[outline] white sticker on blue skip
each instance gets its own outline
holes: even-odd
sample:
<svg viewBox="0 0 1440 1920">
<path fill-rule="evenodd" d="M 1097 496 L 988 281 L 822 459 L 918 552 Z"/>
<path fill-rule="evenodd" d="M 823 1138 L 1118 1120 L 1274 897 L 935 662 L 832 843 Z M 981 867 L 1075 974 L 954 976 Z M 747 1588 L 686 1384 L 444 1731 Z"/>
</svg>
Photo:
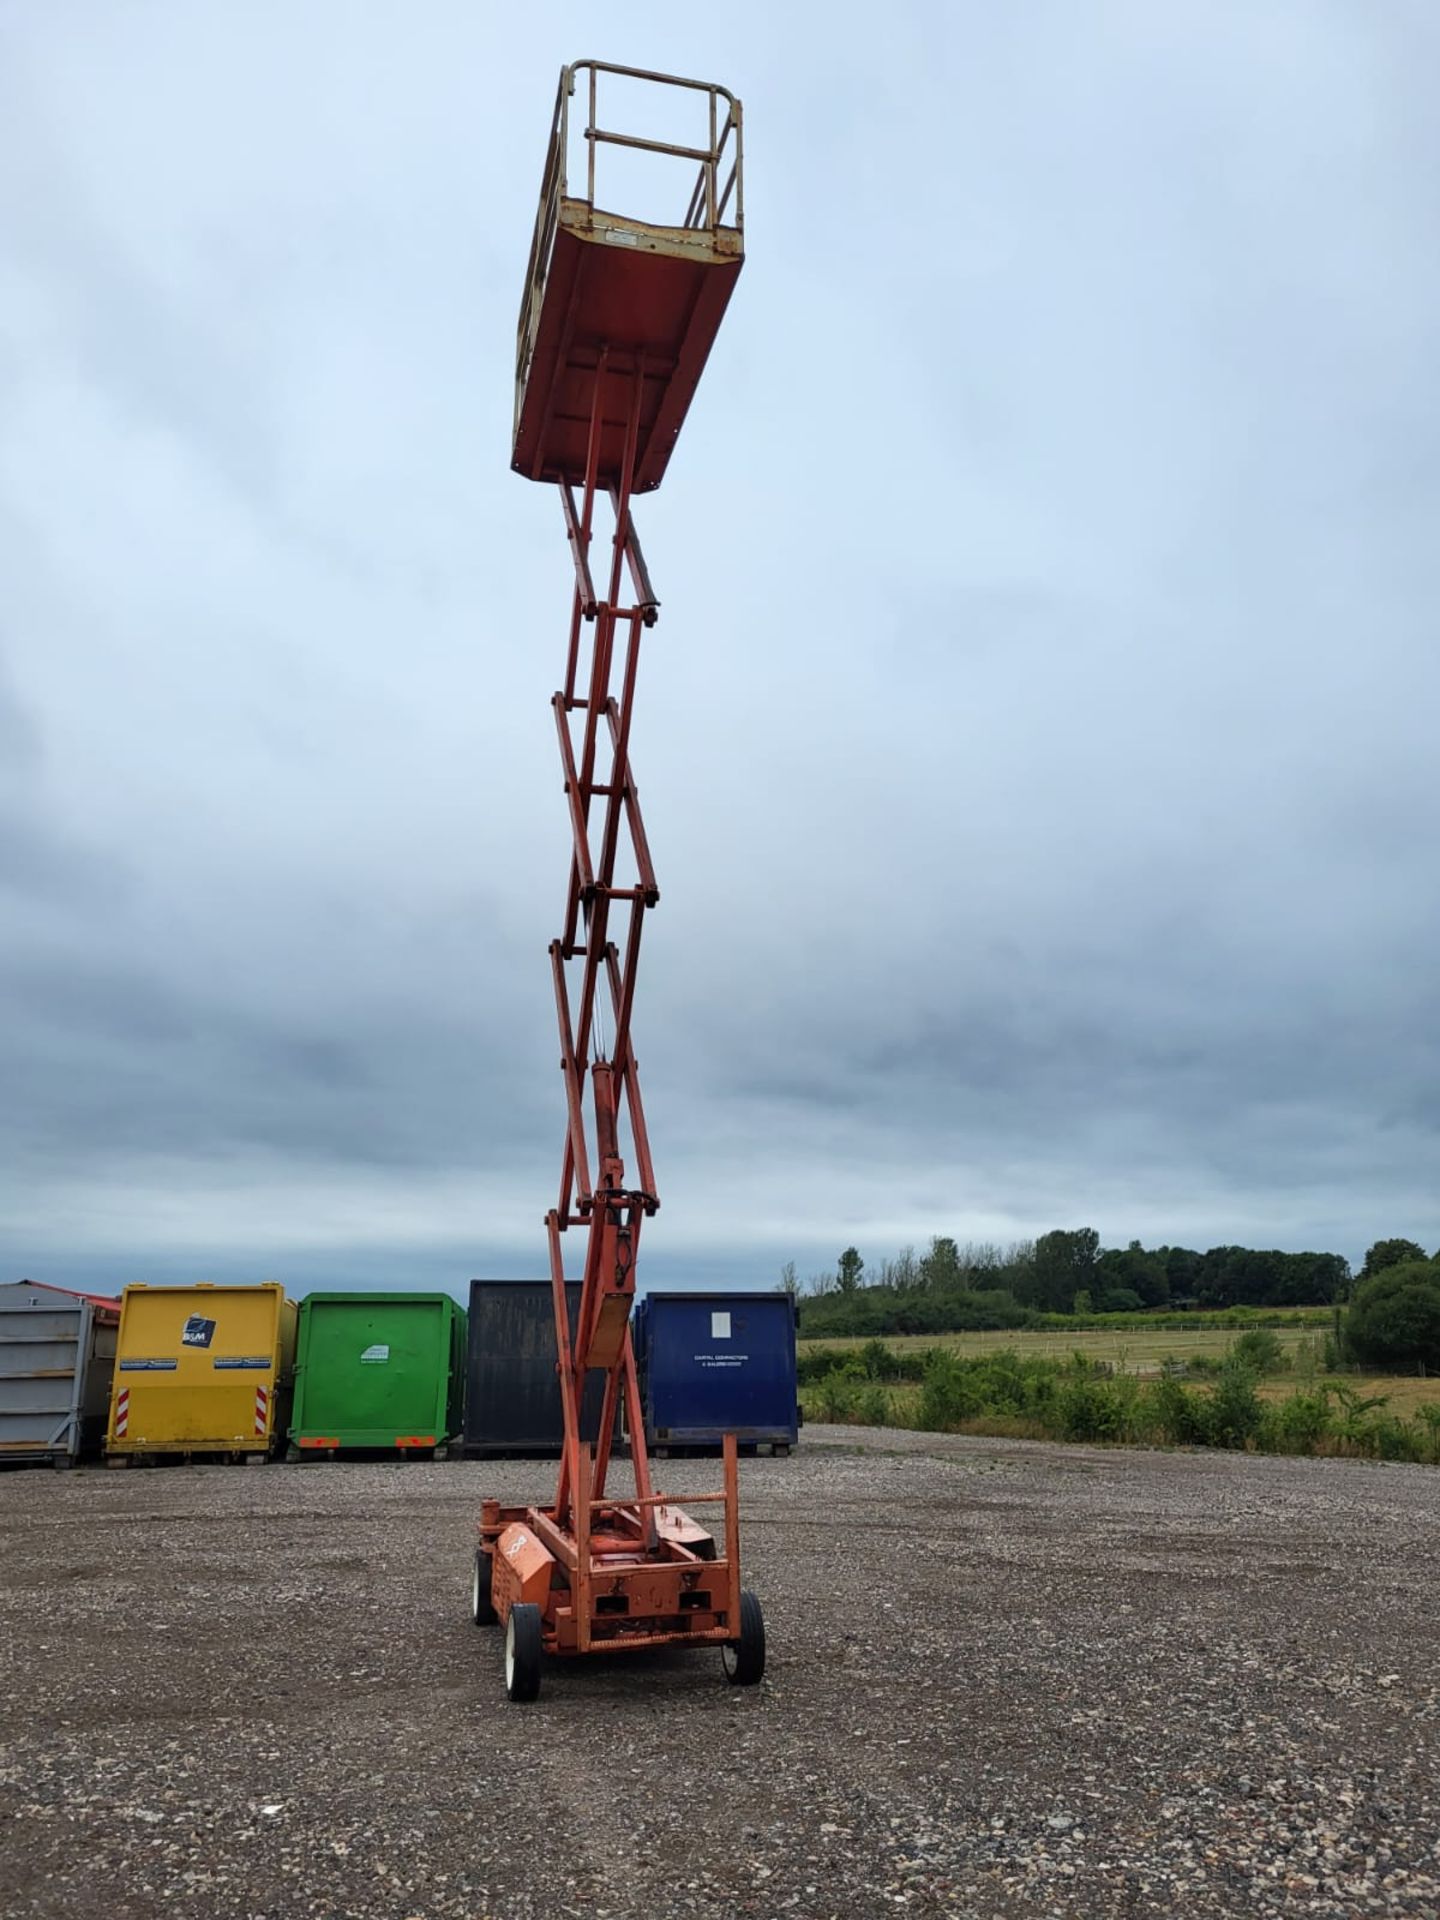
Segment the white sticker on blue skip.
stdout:
<svg viewBox="0 0 1440 1920">
<path fill-rule="evenodd" d="M 711 1327 L 712 1339 L 731 1339 L 731 1313 L 727 1311 L 714 1311 L 711 1315 Z"/>
</svg>

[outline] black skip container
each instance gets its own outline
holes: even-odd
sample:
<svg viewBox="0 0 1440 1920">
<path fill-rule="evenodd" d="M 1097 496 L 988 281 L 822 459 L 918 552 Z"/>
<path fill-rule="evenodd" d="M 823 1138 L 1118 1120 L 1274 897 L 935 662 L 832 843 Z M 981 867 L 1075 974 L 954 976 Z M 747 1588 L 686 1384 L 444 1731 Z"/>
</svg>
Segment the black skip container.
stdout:
<svg viewBox="0 0 1440 1920">
<path fill-rule="evenodd" d="M 556 1369 L 557 1355 L 551 1282 L 472 1279 L 470 1286 L 462 1453 L 467 1457 L 558 1457 L 563 1447 L 563 1421 Z M 597 1372 L 588 1376 L 582 1409 L 582 1437 L 592 1438 L 598 1431 L 605 1377 Z M 581 1283 L 569 1282 L 566 1289 L 572 1340 L 575 1331 Z"/>
</svg>

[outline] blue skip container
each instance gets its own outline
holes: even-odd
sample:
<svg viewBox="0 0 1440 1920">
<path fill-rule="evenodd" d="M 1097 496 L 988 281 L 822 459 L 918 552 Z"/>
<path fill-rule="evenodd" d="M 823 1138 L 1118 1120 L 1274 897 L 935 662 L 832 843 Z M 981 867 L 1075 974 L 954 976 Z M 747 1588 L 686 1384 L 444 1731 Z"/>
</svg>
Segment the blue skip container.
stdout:
<svg viewBox="0 0 1440 1920">
<path fill-rule="evenodd" d="M 800 1421 L 796 1374 L 796 1314 L 794 1298 L 786 1292 L 671 1292 L 648 1293 L 637 1306 L 634 1325 L 647 1446 L 653 1450 L 718 1449 L 726 1432 L 734 1432 L 742 1448 L 786 1451 L 797 1442 Z"/>
</svg>

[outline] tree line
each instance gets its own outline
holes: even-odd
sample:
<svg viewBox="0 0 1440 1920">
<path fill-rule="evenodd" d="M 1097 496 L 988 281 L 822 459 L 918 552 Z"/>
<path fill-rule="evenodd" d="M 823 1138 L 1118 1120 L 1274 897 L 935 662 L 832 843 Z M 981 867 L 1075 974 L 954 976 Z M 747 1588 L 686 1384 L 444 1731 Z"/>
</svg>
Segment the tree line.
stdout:
<svg viewBox="0 0 1440 1920">
<path fill-rule="evenodd" d="M 782 1282 L 791 1293 L 805 1293 L 805 1331 L 826 1334 L 923 1332 L 1021 1326 L 1033 1315 L 1323 1306 L 1348 1300 L 1355 1282 L 1429 1259 L 1417 1242 L 1396 1237 L 1374 1243 L 1357 1277 L 1344 1256 L 1328 1252 L 1294 1252 L 1227 1245 L 1201 1251 L 1180 1246 L 1145 1247 L 1136 1239 L 1123 1248 L 1103 1248 L 1093 1227 L 1056 1230 L 1005 1246 L 936 1236 L 922 1255 L 908 1247 L 871 1270 L 853 1245 L 842 1252 L 834 1270 L 813 1275 L 802 1285 L 793 1260 L 782 1269 Z"/>
</svg>

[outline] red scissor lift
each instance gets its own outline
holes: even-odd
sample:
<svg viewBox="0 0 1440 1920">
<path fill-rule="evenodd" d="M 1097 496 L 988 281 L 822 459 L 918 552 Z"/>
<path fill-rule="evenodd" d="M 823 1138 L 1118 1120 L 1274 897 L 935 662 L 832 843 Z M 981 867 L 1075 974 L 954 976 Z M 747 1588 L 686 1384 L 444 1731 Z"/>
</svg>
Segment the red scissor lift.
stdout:
<svg viewBox="0 0 1440 1920">
<path fill-rule="evenodd" d="M 659 900 L 629 755 L 640 640 L 659 613 L 631 515 L 631 496 L 659 485 L 743 260 L 743 164 L 740 102 L 716 86 L 584 60 L 562 72 L 520 316 L 513 468 L 558 490 L 575 583 L 563 690 L 553 700 L 573 842 L 563 933 L 550 947 L 568 1116 L 558 1203 L 546 1218 L 565 1437 L 555 1498 L 549 1506 L 482 1505 L 472 1607 L 477 1624 L 504 1623 L 506 1692 L 513 1701 L 537 1697 L 543 1655 L 718 1644 L 730 1680 L 753 1685 L 764 1673 L 764 1627 L 758 1601 L 740 1585 L 736 1440 L 724 1440 L 722 1492 L 687 1498 L 724 1509 L 718 1538 L 651 1485 L 630 1326 L 641 1225 L 659 1206 L 630 1031 L 644 914 Z M 596 205 L 597 154 L 603 146 L 685 168 L 672 225 L 627 217 Z M 668 114 L 687 107 L 701 131 L 687 142 L 602 129 L 596 114 L 603 89 Z M 567 1310 L 564 1234 L 582 1228 L 586 1252 L 574 1337 Z M 606 1493 L 617 1414 L 623 1410 L 630 1441 L 634 1491 Z M 582 84 L 589 104 L 583 127 L 584 181 L 570 179 L 573 98 Z M 605 1376 L 597 1431 L 582 1431 L 583 1388 L 592 1369 Z M 612 529 L 602 566 L 597 511 Z"/>
</svg>

